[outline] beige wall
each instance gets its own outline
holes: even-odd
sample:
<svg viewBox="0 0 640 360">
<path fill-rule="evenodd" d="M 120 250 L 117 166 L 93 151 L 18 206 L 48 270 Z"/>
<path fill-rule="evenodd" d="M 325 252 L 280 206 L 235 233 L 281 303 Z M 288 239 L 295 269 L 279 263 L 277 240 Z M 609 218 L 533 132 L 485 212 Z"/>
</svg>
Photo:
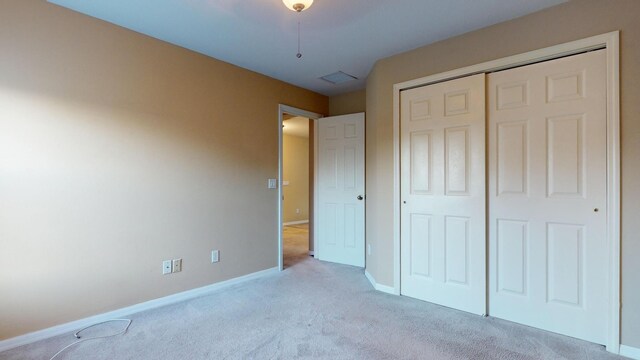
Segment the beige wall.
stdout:
<svg viewBox="0 0 640 360">
<path fill-rule="evenodd" d="M 344 94 L 333 96 L 329 98 L 329 112 L 330 116 L 336 116 L 356 113 L 365 112 L 366 110 L 366 89 L 356 91 Z"/>
<path fill-rule="evenodd" d="M 278 164 L 278 102 L 324 114 L 328 113 L 328 98 L 38 0 L 4 0 L 0 2 L 0 257 L 0 340 L 88 316 L 277 266 L 277 191 L 267 189 L 267 178 L 277 178 Z M 161 260 L 183 258 L 183 272 L 161 276 Z M 210 250 L 221 249 L 221 263 L 210 264 Z"/>
<path fill-rule="evenodd" d="M 392 198 L 393 182 L 393 131 L 392 126 L 393 84 L 491 60 L 617 30 L 621 30 L 622 202 L 622 343 L 631 346 L 640 347 L 640 284 L 637 277 L 640 272 L 640 231 L 640 138 L 640 51 L 640 0 L 573 0 L 568 3 L 524 17 L 473 32 L 382 60 L 377 63 L 368 78 L 366 92 L 367 134 L 367 241 L 372 245 L 373 255 L 367 257 L 367 268 L 380 284 L 393 286 L 393 203 Z"/>
<path fill-rule="evenodd" d="M 306 220 L 309 220 L 309 139 L 304 137 L 288 135 L 283 135 L 283 181 L 288 181 L 289 185 L 283 186 L 283 223 Z M 297 208 L 300 212 L 296 213 Z"/>
</svg>

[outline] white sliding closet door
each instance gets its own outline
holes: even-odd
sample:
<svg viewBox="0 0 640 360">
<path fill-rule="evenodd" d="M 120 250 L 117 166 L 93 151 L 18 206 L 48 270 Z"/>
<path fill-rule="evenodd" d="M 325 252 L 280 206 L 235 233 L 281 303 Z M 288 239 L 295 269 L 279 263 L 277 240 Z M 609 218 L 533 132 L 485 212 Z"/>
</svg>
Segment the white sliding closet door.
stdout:
<svg viewBox="0 0 640 360">
<path fill-rule="evenodd" d="M 486 308 L 485 157 L 485 74 L 463 78 L 401 92 L 401 228 L 401 294 L 477 314 L 486 314 Z"/>
<path fill-rule="evenodd" d="M 490 74 L 488 78 L 489 154 L 490 315 L 602 344 L 606 343 L 607 319 L 608 269 L 606 235 L 606 62 L 605 51 L 601 50 Z"/>
</svg>

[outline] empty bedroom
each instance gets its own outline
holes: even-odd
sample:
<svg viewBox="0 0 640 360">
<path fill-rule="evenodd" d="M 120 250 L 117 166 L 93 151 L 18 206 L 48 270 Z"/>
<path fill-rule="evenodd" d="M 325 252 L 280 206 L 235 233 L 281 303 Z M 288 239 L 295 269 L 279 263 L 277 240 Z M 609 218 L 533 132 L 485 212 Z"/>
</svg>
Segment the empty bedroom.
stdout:
<svg viewBox="0 0 640 360">
<path fill-rule="evenodd" d="M 640 0 L 162 0 L 0 0 L 0 360 L 233 359 L 636 359 L 640 360 L 640 162 Z"/>
</svg>

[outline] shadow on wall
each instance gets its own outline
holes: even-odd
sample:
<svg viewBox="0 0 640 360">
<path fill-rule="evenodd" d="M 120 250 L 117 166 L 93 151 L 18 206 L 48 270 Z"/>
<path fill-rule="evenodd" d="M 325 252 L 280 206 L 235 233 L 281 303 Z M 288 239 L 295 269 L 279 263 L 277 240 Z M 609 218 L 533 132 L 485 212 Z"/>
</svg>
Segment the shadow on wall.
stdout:
<svg viewBox="0 0 640 360">
<path fill-rule="evenodd" d="M 0 19 L 0 135 L 0 261 L 12 271 L 0 271 L 0 340 L 92 315 L 276 266 L 277 262 L 277 192 L 267 189 L 266 179 L 277 174 L 278 152 L 277 105 L 284 102 L 326 114 L 328 98 L 43 2 L 10 0 L 1 3 Z M 162 259 L 183 258 L 183 272 L 166 277 L 161 275 Z M 220 249 L 222 261 L 214 266 L 210 261 L 210 250 Z"/>
<path fill-rule="evenodd" d="M 239 274 L 272 266 L 273 259 L 251 254 L 254 247 L 266 253 L 276 241 L 265 242 L 264 229 L 272 225 L 263 217 L 273 206 L 276 197 L 263 186 L 270 158 L 262 150 L 246 146 L 239 129 L 222 130 L 212 122 L 181 122 L 153 115 L 22 93 L 2 87 L 0 91 L 0 171 L 2 178 L 0 189 L 0 256 L 4 264 L 20 271 L 3 272 L 0 283 L 7 294 L 0 302 L 3 309 L 16 309 L 2 313 L 2 324 L 13 324 L 11 329 L 0 327 L 0 339 L 42 327 L 40 317 L 46 326 L 112 308 L 115 292 L 118 304 L 134 303 L 166 293 L 168 284 L 162 284 L 158 264 L 164 258 L 185 257 L 185 274 L 197 268 L 194 259 L 216 247 L 226 250 L 227 258 L 233 258 L 235 252 L 246 252 L 228 272 Z M 56 316 L 51 314 L 73 313 L 70 298 L 90 298 L 95 310 L 82 309 L 81 315 Z M 216 273 L 203 273 L 185 282 L 185 288 L 214 281 Z M 245 217 L 257 219 L 252 226 L 240 226 Z M 224 245 L 222 239 L 235 239 L 236 244 Z"/>
</svg>

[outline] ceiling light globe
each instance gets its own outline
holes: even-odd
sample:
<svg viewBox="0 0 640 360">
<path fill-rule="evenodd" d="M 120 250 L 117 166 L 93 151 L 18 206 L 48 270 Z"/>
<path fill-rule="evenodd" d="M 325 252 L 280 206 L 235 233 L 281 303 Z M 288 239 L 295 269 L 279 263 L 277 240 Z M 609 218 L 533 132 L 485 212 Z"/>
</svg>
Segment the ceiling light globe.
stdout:
<svg viewBox="0 0 640 360">
<path fill-rule="evenodd" d="M 283 0 L 283 2 L 287 8 L 288 8 L 293 11 L 300 12 L 307 9 L 312 5 L 313 1 L 314 0 Z"/>
</svg>

